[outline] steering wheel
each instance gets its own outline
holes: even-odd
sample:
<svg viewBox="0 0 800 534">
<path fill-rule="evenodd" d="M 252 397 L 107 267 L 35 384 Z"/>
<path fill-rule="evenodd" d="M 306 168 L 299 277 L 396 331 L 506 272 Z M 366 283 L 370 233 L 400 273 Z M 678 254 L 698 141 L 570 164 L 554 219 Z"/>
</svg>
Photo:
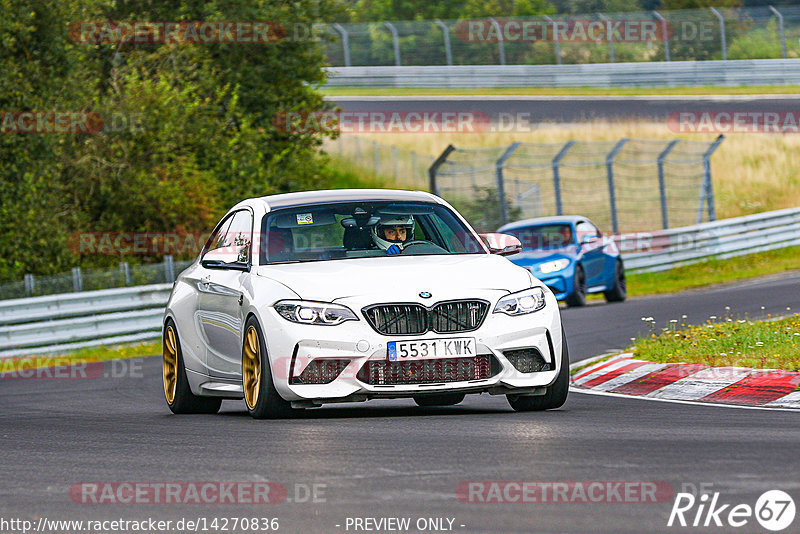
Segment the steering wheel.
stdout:
<svg viewBox="0 0 800 534">
<path fill-rule="evenodd" d="M 403 250 L 404 250 L 410 246 L 417 245 L 429 245 L 434 244 L 429 241 L 425 240 L 413 240 L 407 242 L 403 244 Z"/>
</svg>

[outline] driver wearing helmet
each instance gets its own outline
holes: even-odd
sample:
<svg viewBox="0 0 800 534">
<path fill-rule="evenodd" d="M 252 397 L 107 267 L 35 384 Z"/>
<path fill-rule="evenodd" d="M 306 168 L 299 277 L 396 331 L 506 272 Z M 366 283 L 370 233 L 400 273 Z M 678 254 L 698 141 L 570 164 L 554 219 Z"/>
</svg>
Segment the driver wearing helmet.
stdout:
<svg viewBox="0 0 800 534">
<path fill-rule="evenodd" d="M 403 251 L 404 244 L 412 240 L 414 235 L 414 219 L 412 215 L 402 215 L 389 214 L 381 216 L 381 221 L 372 228 L 372 238 L 375 244 L 380 248 L 386 251 L 387 254 L 399 254 Z"/>
</svg>

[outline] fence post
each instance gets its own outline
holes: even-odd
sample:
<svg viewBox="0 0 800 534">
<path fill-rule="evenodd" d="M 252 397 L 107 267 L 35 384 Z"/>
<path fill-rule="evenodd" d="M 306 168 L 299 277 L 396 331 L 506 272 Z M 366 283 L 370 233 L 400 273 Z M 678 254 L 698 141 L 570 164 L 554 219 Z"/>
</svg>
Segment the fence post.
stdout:
<svg viewBox="0 0 800 534">
<path fill-rule="evenodd" d="M 704 189 L 708 210 L 708 221 L 716 221 L 715 202 L 711 176 L 710 157 L 718 147 L 724 139 L 724 135 L 719 135 L 703 155 L 704 178 L 703 179 L 704 184 L 703 191 Z M 702 211 L 702 203 L 700 208 Z"/>
<path fill-rule="evenodd" d="M 395 66 L 401 66 L 400 52 L 399 43 L 399 38 L 398 33 L 396 27 L 392 23 L 388 22 L 382 23 L 389 29 L 392 35 L 393 44 L 395 60 Z"/>
<path fill-rule="evenodd" d="M 665 149 L 660 153 L 657 160 L 658 176 L 660 198 L 662 221 L 663 229 L 669 229 L 668 218 L 668 209 L 666 193 L 666 188 L 664 172 L 664 160 L 678 143 L 678 138 L 669 143 Z"/>
<path fill-rule="evenodd" d="M 617 211 L 615 187 L 613 169 L 613 162 L 615 157 L 627 142 L 629 138 L 623 138 L 616 144 L 606 157 L 606 165 L 609 195 L 609 200 L 611 213 L 613 234 L 618 234 L 619 232 L 618 216 Z"/>
<path fill-rule="evenodd" d="M 83 287 L 82 282 L 82 275 L 80 267 L 73 267 L 72 270 L 73 288 L 75 292 L 82 291 Z"/>
<path fill-rule="evenodd" d="M 560 43 L 557 29 L 556 22 L 550 17 L 544 14 L 543 18 L 548 21 L 552 23 L 552 27 L 555 49 L 556 65 L 562 65 Z"/>
<path fill-rule="evenodd" d="M 664 46 L 665 52 L 665 59 L 668 63 L 670 60 L 669 37 L 668 33 L 667 20 L 659 12 L 654 10 L 652 12 L 657 19 L 661 22 L 663 37 Z"/>
<path fill-rule="evenodd" d="M 439 167 L 444 164 L 448 157 L 456 149 L 452 144 L 447 146 L 439 156 L 432 164 L 428 171 L 429 177 L 429 186 L 430 192 L 438 196 L 439 194 L 437 180 L 437 172 Z"/>
<path fill-rule="evenodd" d="M 720 26 L 721 44 L 723 60 L 727 60 L 727 48 L 726 44 L 725 23 L 724 19 L 717 9 L 712 7 L 709 8 L 712 12 L 717 18 L 719 22 Z"/>
<path fill-rule="evenodd" d="M 25 291 L 27 296 L 32 296 L 35 290 L 35 280 L 33 274 L 25 274 L 24 277 Z"/>
<path fill-rule="evenodd" d="M 453 66 L 453 61 L 451 47 L 449 32 L 449 28 L 439 19 L 435 19 L 435 23 L 443 30 L 444 44 L 445 48 L 446 60 L 448 66 Z"/>
<path fill-rule="evenodd" d="M 165 255 L 164 260 L 165 278 L 167 283 L 174 282 L 175 278 L 173 258 L 171 255 Z"/>
<path fill-rule="evenodd" d="M 351 65 L 349 43 L 349 37 L 348 33 L 342 25 L 338 23 L 334 23 L 332 27 L 339 32 L 342 38 L 343 51 L 344 57 L 344 62 L 346 67 L 350 67 Z"/>
<path fill-rule="evenodd" d="M 784 27 L 784 20 L 782 15 L 773 5 L 768 6 L 772 13 L 778 17 L 779 29 L 779 33 L 781 41 L 782 54 L 782 58 L 786 59 L 787 55 L 786 48 L 785 36 Z"/>
<path fill-rule="evenodd" d="M 570 140 L 564 145 L 553 159 L 551 163 L 553 174 L 553 179 L 555 196 L 556 210 L 556 215 L 563 215 L 563 210 L 559 168 L 561 160 L 565 157 L 570 148 L 576 143 L 574 140 Z"/>
<path fill-rule="evenodd" d="M 504 46 L 504 41 L 501 28 L 498 22 L 493 18 L 489 18 L 489 20 L 495 28 L 497 32 L 498 38 L 498 49 L 500 60 L 500 65 L 506 65 Z"/>
<path fill-rule="evenodd" d="M 130 273 L 129 264 L 126 262 L 121 262 L 120 265 L 120 269 L 122 272 L 124 281 L 124 285 L 128 286 L 129 284 L 130 286 Z"/>
<path fill-rule="evenodd" d="M 598 18 L 601 20 L 606 22 L 606 36 L 608 40 L 609 44 L 609 51 L 610 63 L 615 63 L 615 53 L 613 41 L 613 35 L 611 29 L 611 22 L 603 13 L 598 13 Z"/>
<path fill-rule="evenodd" d="M 410 155 L 411 163 L 411 176 L 414 181 L 416 179 L 417 165 L 417 155 L 415 151 L 411 151 Z"/>
<path fill-rule="evenodd" d="M 503 168 L 506 162 L 517 148 L 520 144 L 520 142 L 516 142 L 511 144 L 496 162 L 496 176 L 501 220 L 502 224 L 506 224 L 508 221 L 508 209 L 504 183 Z"/>
<path fill-rule="evenodd" d="M 391 151 L 393 167 L 393 176 L 396 183 L 398 179 L 398 156 L 397 147 L 394 145 L 391 146 Z"/>
<path fill-rule="evenodd" d="M 360 137 L 354 136 L 355 151 L 355 155 L 356 163 L 360 165 L 361 159 Z"/>
<path fill-rule="evenodd" d="M 380 159 L 378 145 L 376 141 L 372 141 L 373 151 L 373 160 L 374 174 L 377 176 L 379 173 L 379 167 Z"/>
</svg>

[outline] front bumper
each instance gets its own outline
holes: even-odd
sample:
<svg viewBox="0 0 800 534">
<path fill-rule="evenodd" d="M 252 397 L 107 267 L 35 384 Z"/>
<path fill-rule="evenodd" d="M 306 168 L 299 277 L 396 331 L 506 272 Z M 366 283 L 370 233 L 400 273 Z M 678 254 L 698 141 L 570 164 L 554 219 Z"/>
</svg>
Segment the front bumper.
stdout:
<svg viewBox="0 0 800 534">
<path fill-rule="evenodd" d="M 331 402 L 377 398 L 409 397 L 427 393 L 463 391 L 471 392 L 526 393 L 534 392 L 553 383 L 561 367 L 562 335 L 557 301 L 551 292 L 545 292 L 547 304 L 545 308 L 532 314 L 514 317 L 492 313 L 496 298 L 492 303 L 486 318 L 476 331 L 450 334 L 427 333 L 415 336 L 389 336 L 380 334 L 373 329 L 360 313 L 360 307 L 350 306 L 359 317 L 359 321 L 349 321 L 337 326 L 303 325 L 289 322 L 278 315 L 272 307 L 261 310 L 274 384 L 280 395 L 287 400 L 296 402 L 313 401 Z M 490 377 L 452 381 L 430 381 L 426 383 L 383 384 L 366 382 L 359 378 L 359 373 L 368 361 L 387 361 L 387 342 L 396 341 L 475 337 L 478 355 L 490 355 L 494 366 Z M 297 377 L 310 365 L 318 365 L 320 360 L 350 360 L 334 380 L 324 384 L 297 384 L 290 377 Z M 520 349 L 536 349 L 551 370 L 526 373 L 518 371 L 503 353 Z"/>
</svg>

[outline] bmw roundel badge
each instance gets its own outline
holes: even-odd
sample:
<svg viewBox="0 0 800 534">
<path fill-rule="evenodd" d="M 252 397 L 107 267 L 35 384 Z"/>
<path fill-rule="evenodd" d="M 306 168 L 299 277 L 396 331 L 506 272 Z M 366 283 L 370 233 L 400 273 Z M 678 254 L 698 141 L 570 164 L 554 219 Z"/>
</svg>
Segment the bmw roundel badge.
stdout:
<svg viewBox="0 0 800 534">
<path fill-rule="evenodd" d="M 430 292 L 424 291 L 419 293 L 419 296 L 424 299 L 431 298 L 432 294 Z"/>
</svg>

